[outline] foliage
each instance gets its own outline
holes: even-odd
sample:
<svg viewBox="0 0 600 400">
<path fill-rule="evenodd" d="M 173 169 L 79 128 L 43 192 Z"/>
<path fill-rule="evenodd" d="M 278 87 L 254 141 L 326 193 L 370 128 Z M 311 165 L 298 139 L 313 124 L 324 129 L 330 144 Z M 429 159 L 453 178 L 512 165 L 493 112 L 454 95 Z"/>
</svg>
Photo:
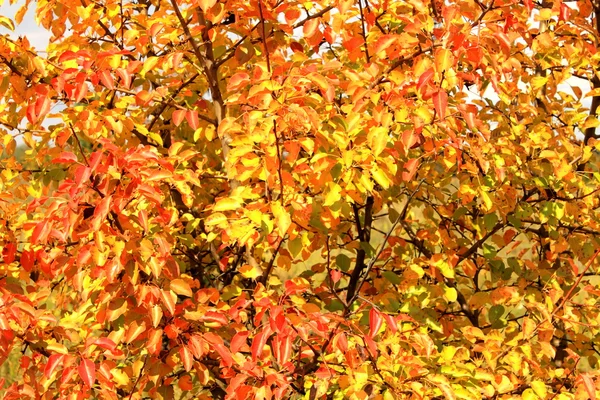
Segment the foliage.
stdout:
<svg viewBox="0 0 600 400">
<path fill-rule="evenodd" d="M 35 7 L 36 21 L 54 35 L 45 53 L 32 48 L 26 37 L 0 36 L 0 120 L 1 130 L 0 217 L 0 360 L 20 354 L 18 380 L 4 382 L 5 399 L 173 398 L 176 390 L 194 398 L 276 399 L 511 398 L 596 398 L 600 327 L 597 249 L 600 245 L 599 177 L 595 152 L 596 108 L 600 105 L 598 4 L 587 1 L 456 0 L 424 2 L 420 0 L 323 0 L 315 3 L 290 0 L 41 0 L 27 2 L 13 19 L 20 24 L 27 7 Z M 28 147 L 21 159 L 14 157 L 19 143 Z M 13 20 L 3 15 L 0 24 L 13 29 Z"/>
</svg>

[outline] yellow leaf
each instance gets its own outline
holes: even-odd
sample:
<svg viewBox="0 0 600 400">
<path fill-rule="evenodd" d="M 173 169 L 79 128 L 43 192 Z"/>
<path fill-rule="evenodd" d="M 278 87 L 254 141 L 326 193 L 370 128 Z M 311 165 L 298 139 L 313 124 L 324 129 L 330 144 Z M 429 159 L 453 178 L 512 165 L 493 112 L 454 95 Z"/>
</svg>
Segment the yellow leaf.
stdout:
<svg viewBox="0 0 600 400">
<path fill-rule="evenodd" d="M 245 278 L 248 279 L 255 279 L 261 276 L 262 272 L 258 266 L 253 267 L 252 265 L 246 264 L 239 269 L 240 274 Z"/>
<path fill-rule="evenodd" d="M 376 158 L 384 150 L 387 144 L 388 140 L 388 130 L 383 127 L 375 127 L 370 130 L 368 136 L 368 142 L 373 154 Z"/>
<path fill-rule="evenodd" d="M 449 287 L 445 287 L 444 290 L 444 296 L 447 300 L 451 302 L 455 302 L 457 299 L 457 292 L 455 288 Z"/>
<path fill-rule="evenodd" d="M 279 203 L 272 203 L 271 207 L 275 221 L 281 237 L 284 237 L 288 230 L 291 224 L 291 218 L 289 212 Z"/>
<path fill-rule="evenodd" d="M 214 213 L 209 216 L 205 221 L 205 225 L 208 226 L 213 226 L 225 224 L 227 223 L 227 218 L 224 214 L 220 213 Z"/>
<path fill-rule="evenodd" d="M 546 385 L 542 382 L 538 380 L 536 380 L 531 382 L 531 387 L 539 397 L 543 399 L 546 398 L 547 394 L 547 390 Z"/>
<path fill-rule="evenodd" d="M 110 371 L 112 376 L 113 376 L 113 380 L 117 385 L 118 386 L 126 386 L 129 384 L 130 380 L 129 376 L 127 374 L 123 369 L 115 368 Z"/>
<path fill-rule="evenodd" d="M 451 50 L 447 49 L 439 49 L 435 55 L 435 65 L 437 72 L 441 73 L 449 70 L 453 63 L 453 56 Z"/>
<path fill-rule="evenodd" d="M 330 206 L 334 204 L 341 199 L 341 195 L 342 189 L 337 183 L 329 183 L 329 190 L 325 198 L 323 205 L 326 206 Z"/>
<path fill-rule="evenodd" d="M 485 207 L 484 211 L 489 211 L 492 209 L 493 205 L 493 203 L 490 197 L 486 191 L 480 190 L 479 193 Z"/>
<path fill-rule="evenodd" d="M 243 205 L 241 199 L 228 197 L 229 198 L 223 198 L 219 200 L 218 200 L 213 209 L 213 211 L 228 211 L 240 209 Z"/>
<path fill-rule="evenodd" d="M 148 57 L 148 58 L 144 63 L 144 65 L 141 71 L 139 72 L 140 76 L 145 77 L 145 74 L 155 68 L 160 58 L 156 57 Z"/>
<path fill-rule="evenodd" d="M 372 175 L 375 181 L 385 189 L 389 188 L 391 183 L 390 179 L 387 176 L 383 171 L 383 170 L 376 166 L 374 166 L 372 171 Z"/>
<path fill-rule="evenodd" d="M 63 345 L 59 343 L 48 343 L 46 347 L 46 350 L 51 353 L 66 354 L 64 355 L 68 354 L 68 349 Z"/>
<path fill-rule="evenodd" d="M 175 279 L 170 282 L 170 289 L 177 294 L 189 297 L 192 297 L 193 293 L 190 286 L 187 282 L 182 279 Z"/>
</svg>

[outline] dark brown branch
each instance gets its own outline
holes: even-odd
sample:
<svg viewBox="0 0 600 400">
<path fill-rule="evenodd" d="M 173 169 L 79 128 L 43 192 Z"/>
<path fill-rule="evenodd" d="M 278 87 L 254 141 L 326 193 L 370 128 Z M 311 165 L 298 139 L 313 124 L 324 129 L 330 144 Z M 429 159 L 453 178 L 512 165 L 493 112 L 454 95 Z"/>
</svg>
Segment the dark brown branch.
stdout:
<svg viewBox="0 0 600 400">
<path fill-rule="evenodd" d="M 357 251 L 357 255 L 355 265 L 348 285 L 348 289 L 346 299 L 346 304 L 351 304 L 350 300 L 354 300 L 357 286 L 362 272 L 366 267 L 365 261 L 366 253 L 362 245 Z M 356 206 L 354 205 L 356 224 L 360 242 L 363 243 L 368 244 L 366 232 L 367 230 L 367 222 L 372 223 L 372 210 L 374 202 L 374 198 L 368 195 L 365 206 L 365 224 L 361 228 L 360 220 Z M 370 226 L 368 230 L 370 233 Z"/>
<path fill-rule="evenodd" d="M 263 7 L 262 0 L 258 0 L 260 21 L 261 27 L 261 37 L 263 44 L 266 59 L 267 67 L 268 72 L 271 73 L 271 68 L 269 52 L 268 50 L 266 37 L 265 22 L 263 14 Z"/>
</svg>

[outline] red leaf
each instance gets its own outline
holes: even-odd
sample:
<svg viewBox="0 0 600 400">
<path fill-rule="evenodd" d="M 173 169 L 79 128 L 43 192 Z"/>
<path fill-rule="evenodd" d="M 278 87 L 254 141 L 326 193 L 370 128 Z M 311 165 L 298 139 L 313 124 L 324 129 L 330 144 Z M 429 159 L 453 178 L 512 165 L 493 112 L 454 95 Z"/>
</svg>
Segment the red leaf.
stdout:
<svg viewBox="0 0 600 400">
<path fill-rule="evenodd" d="M 50 227 L 48 225 L 48 221 L 46 220 L 42 220 L 35 227 L 31 237 L 31 243 L 33 244 L 37 244 L 41 242 L 45 242 L 46 239 L 50 231 Z"/>
<path fill-rule="evenodd" d="M 424 88 L 434 75 L 434 69 L 430 68 L 421 75 L 417 84 L 417 90 L 421 91 L 422 95 L 424 92 Z"/>
<path fill-rule="evenodd" d="M 339 332 L 341 333 L 337 334 L 335 340 L 334 338 L 334 342 L 339 350 L 343 352 L 341 353 L 346 353 L 348 349 L 347 337 L 346 336 L 344 332 Z"/>
<path fill-rule="evenodd" d="M 55 163 L 66 163 L 77 162 L 78 160 L 76 156 L 76 155 L 71 152 L 62 152 L 58 157 L 53 159 L 52 162 Z"/>
<path fill-rule="evenodd" d="M 448 100 L 448 96 L 445 90 L 439 90 L 432 96 L 435 109 L 441 120 L 445 119 L 446 115 Z"/>
<path fill-rule="evenodd" d="M 272 333 L 270 326 L 266 326 L 253 340 L 251 350 L 253 361 L 256 361 L 258 357 L 262 354 L 263 349 L 268 339 Z"/>
<path fill-rule="evenodd" d="M 214 350 L 220 355 L 221 361 L 225 366 L 229 367 L 233 365 L 233 359 L 229 350 L 225 346 L 223 342 L 222 338 L 215 334 L 210 332 L 204 333 L 204 338 L 207 342 L 211 344 Z"/>
<path fill-rule="evenodd" d="M 78 367 L 78 372 L 83 381 L 85 385 L 91 388 L 95 381 L 96 377 L 95 364 L 91 360 L 87 359 L 82 359 Z"/>
<path fill-rule="evenodd" d="M 20 259 L 21 265 L 25 270 L 25 271 L 30 272 L 33 268 L 35 261 L 35 255 L 33 251 L 31 250 L 25 250 L 21 255 Z"/>
<path fill-rule="evenodd" d="M 175 126 L 179 126 L 185 117 L 187 112 L 187 110 L 183 109 L 179 109 L 172 112 L 172 120 Z"/>
<path fill-rule="evenodd" d="M 198 129 L 199 125 L 198 112 L 194 110 L 188 110 L 185 116 L 187 121 L 191 128 L 195 130 Z"/>
<path fill-rule="evenodd" d="M 224 314 L 217 312 L 212 311 L 208 311 L 202 318 L 201 320 L 204 322 L 216 322 L 222 325 L 226 325 L 228 322 L 228 320 Z"/>
<path fill-rule="evenodd" d="M 44 370 L 44 376 L 49 379 L 52 374 L 54 371 L 62 361 L 65 355 L 61 354 L 52 354 L 48 359 L 48 361 Z"/>
<path fill-rule="evenodd" d="M 370 335 L 372 337 L 376 336 L 378 332 L 382 325 L 383 321 L 382 317 L 380 312 L 374 308 L 371 308 L 369 315 Z"/>
<path fill-rule="evenodd" d="M 560 6 L 559 21 L 568 21 L 570 16 L 570 9 L 566 4 L 562 3 L 561 4 Z"/>
<path fill-rule="evenodd" d="M 279 356 L 278 363 L 282 365 L 286 363 L 290 358 L 292 346 L 292 339 L 290 335 L 287 335 L 282 338 L 280 338 L 279 343 Z"/>
<path fill-rule="evenodd" d="M 247 339 L 249 335 L 249 331 L 240 331 L 242 332 L 237 332 L 233 338 L 232 339 L 230 344 L 230 348 L 232 353 L 236 353 L 243 347 L 241 346 L 247 345 Z"/>
<path fill-rule="evenodd" d="M 116 347 L 116 345 L 113 340 L 112 340 L 108 338 L 99 338 L 95 340 L 94 344 L 96 345 L 112 352 Z"/>
<path fill-rule="evenodd" d="M 101 200 L 95 208 L 94 213 L 94 218 L 92 223 L 94 230 L 98 230 L 101 224 L 106 218 L 110 209 L 111 201 L 113 196 L 107 196 Z"/>
<path fill-rule="evenodd" d="M 399 40 L 399 36 L 397 35 L 382 35 L 377 41 L 373 49 L 373 54 L 376 54 L 385 50 Z"/>
<path fill-rule="evenodd" d="M 122 83 L 125 88 L 129 88 L 131 84 L 131 74 L 126 70 L 122 68 L 118 68 L 116 71 L 117 75 L 121 78 Z"/>
<path fill-rule="evenodd" d="M 331 278 L 333 283 L 336 283 L 341 279 L 342 275 L 341 271 L 337 270 L 331 270 L 330 273 Z"/>
<path fill-rule="evenodd" d="M 8 264 L 12 263 L 15 259 L 17 248 L 14 243 L 7 243 L 2 251 L 2 255 L 6 264 Z"/>
<path fill-rule="evenodd" d="M 38 97 L 35 104 L 35 113 L 38 119 L 46 115 L 50 110 L 50 99 L 46 96 L 42 96 L 44 97 Z"/>
</svg>

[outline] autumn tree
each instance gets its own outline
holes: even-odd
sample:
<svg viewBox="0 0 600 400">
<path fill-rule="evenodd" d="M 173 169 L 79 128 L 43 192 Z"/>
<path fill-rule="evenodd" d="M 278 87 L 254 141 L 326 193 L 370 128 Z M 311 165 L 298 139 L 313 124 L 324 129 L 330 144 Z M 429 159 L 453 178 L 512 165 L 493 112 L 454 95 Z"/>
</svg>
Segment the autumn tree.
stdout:
<svg viewBox="0 0 600 400">
<path fill-rule="evenodd" d="M 600 3 L 590 1 L 476 0 L 322 0 L 316 3 L 290 0 L 26 0 L 15 16 L 0 16 L 0 24 L 13 30 L 31 7 L 39 24 L 53 35 L 47 49 L 32 48 L 26 36 L 0 35 L 0 359 L 20 368 L 2 382 L 5 399 L 124 399 L 163 398 L 293 399 L 500 398 L 550 399 L 597 398 L 600 346 L 599 270 L 600 222 L 597 109 L 600 104 Z M 27 146 L 21 158 L 14 157 L 17 146 Z"/>
</svg>

